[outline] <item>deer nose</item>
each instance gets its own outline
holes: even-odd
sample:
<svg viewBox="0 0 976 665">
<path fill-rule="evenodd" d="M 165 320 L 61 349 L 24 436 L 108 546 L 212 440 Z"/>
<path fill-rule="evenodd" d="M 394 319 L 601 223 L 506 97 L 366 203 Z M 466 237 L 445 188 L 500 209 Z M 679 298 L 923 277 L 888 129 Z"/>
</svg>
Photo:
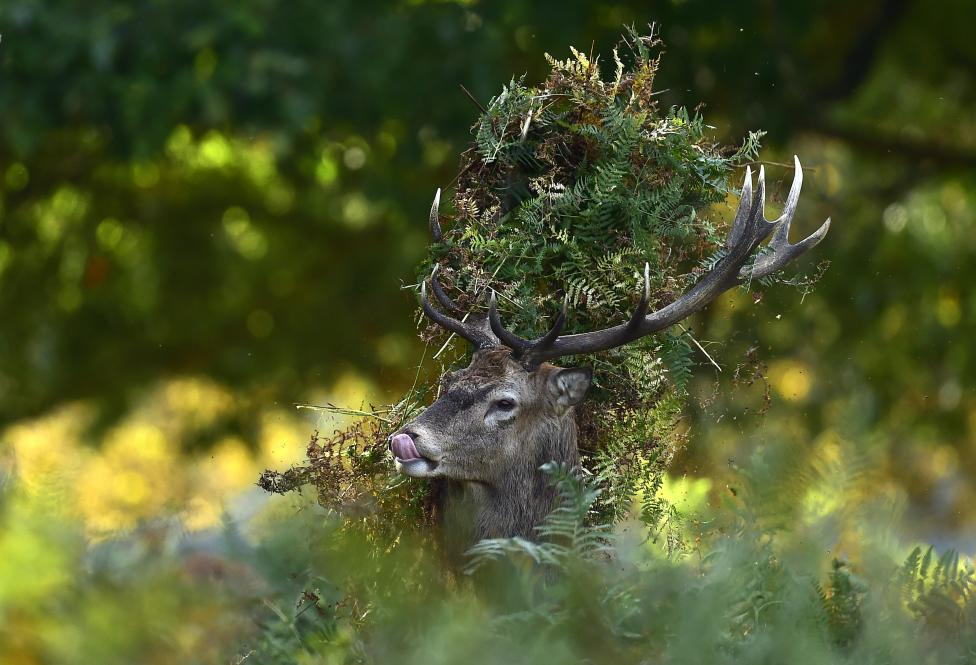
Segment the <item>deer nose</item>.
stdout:
<svg viewBox="0 0 976 665">
<path fill-rule="evenodd" d="M 409 434 L 403 433 L 399 433 L 390 437 L 390 449 L 394 456 L 402 460 L 406 460 L 417 459 L 421 457 L 416 447 L 413 439 Z"/>
</svg>

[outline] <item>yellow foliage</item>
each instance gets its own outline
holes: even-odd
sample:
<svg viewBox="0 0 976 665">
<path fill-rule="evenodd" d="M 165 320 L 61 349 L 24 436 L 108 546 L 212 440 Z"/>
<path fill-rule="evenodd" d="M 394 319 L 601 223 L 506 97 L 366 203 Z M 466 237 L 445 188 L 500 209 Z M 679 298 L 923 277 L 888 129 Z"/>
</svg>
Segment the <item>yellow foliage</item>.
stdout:
<svg viewBox="0 0 976 665">
<path fill-rule="evenodd" d="M 810 369 L 806 364 L 794 359 L 774 361 L 770 366 L 769 378 L 772 385 L 781 396 L 789 401 L 803 401 L 808 395 L 812 386 L 812 378 Z"/>
<path fill-rule="evenodd" d="M 25 495 L 21 495 L 12 499 L 6 509 L 5 522 L 0 530 L 0 617 L 4 614 L 8 606 L 22 606 L 42 601 L 46 596 L 68 582 L 70 573 L 75 566 L 70 553 L 61 543 L 54 543 L 45 537 L 45 527 L 51 528 L 56 526 L 55 521 Z"/>
<path fill-rule="evenodd" d="M 943 327 L 950 328 L 956 326 L 959 322 L 961 318 L 961 308 L 957 294 L 947 291 L 943 291 L 939 296 L 936 305 L 936 315 L 939 322 Z"/>
<path fill-rule="evenodd" d="M 85 450 L 77 445 L 90 414 L 83 404 L 72 404 L 34 420 L 16 424 L 5 431 L 2 439 L 10 445 L 12 470 L 16 474 L 19 484 L 33 499 L 46 501 L 51 509 L 62 512 L 74 504 L 64 496 L 70 492 L 87 455 Z"/>
<path fill-rule="evenodd" d="M 205 496 L 197 495 L 189 499 L 182 514 L 183 524 L 188 531 L 198 531 L 215 527 L 220 523 L 223 512 L 223 504 L 219 501 Z"/>
<path fill-rule="evenodd" d="M 659 495 L 685 515 L 690 515 L 705 509 L 712 486 L 712 480 L 706 477 L 698 478 L 690 478 L 686 476 L 675 478 L 665 473 Z"/>
<path fill-rule="evenodd" d="M 202 428 L 211 426 L 220 418 L 229 415 L 234 407 L 234 399 L 231 393 L 211 380 L 194 377 L 186 377 L 169 380 L 162 385 L 158 394 L 146 401 L 152 410 L 163 410 L 158 421 L 161 424 L 169 422 L 178 423 L 182 429 L 191 428 Z"/>
<path fill-rule="evenodd" d="M 223 438 L 201 457 L 187 457 L 183 451 L 186 437 L 215 425 L 236 408 L 233 396 L 217 383 L 190 376 L 164 381 L 122 421 L 108 431 L 99 445 L 89 446 L 83 440 L 92 415 L 90 408 L 80 403 L 65 407 L 43 417 L 13 425 L 2 434 L 11 449 L 9 466 L 31 505 L 82 519 L 89 537 L 102 538 L 138 525 L 142 521 L 169 514 L 180 517 L 189 531 L 218 525 L 227 501 L 252 485 L 264 467 L 298 462 L 309 434 L 309 425 L 293 413 L 277 409 L 263 414 L 256 452 L 244 441 L 235 437 Z M 338 396 L 363 399 L 365 382 L 347 379 L 339 387 Z"/>
<path fill-rule="evenodd" d="M 166 505 L 178 496 L 183 479 L 178 467 L 178 451 L 157 426 L 145 422 L 127 422 L 112 430 L 106 438 L 101 453 L 88 462 L 80 475 L 76 486 L 78 506 L 92 535 L 106 535 L 116 530 L 134 527 L 139 521 L 160 514 Z"/>
<path fill-rule="evenodd" d="M 279 468 L 299 462 L 303 459 L 305 448 L 302 444 L 308 440 L 310 434 L 308 425 L 289 412 L 274 410 L 263 414 L 259 438 L 260 456 L 263 465 Z"/>
</svg>

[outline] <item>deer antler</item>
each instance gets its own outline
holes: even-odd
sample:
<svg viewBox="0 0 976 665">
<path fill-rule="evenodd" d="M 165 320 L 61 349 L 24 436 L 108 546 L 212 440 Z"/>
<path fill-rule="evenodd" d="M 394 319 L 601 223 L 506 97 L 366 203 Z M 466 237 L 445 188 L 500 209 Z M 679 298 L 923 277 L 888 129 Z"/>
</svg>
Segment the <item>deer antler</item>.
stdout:
<svg viewBox="0 0 976 665">
<path fill-rule="evenodd" d="M 672 326 L 703 308 L 731 287 L 772 274 L 820 242 L 830 227 L 830 218 L 815 232 L 797 244 L 791 245 L 788 240 L 789 229 L 797 204 L 802 184 L 802 167 L 795 156 L 795 175 L 782 216 L 770 222 L 764 218 L 765 188 L 764 168 L 760 167 L 757 190 L 753 195 L 751 169 L 747 167 L 741 198 L 725 247 L 725 254 L 703 278 L 677 300 L 650 314 L 646 313 L 649 300 L 649 266 L 645 264 L 644 291 L 640 304 L 628 322 L 611 328 L 561 337 L 547 335 L 535 343 L 527 342 L 503 329 L 492 301 L 489 317 L 494 333 L 528 365 L 533 366 L 557 357 L 597 352 L 617 347 Z M 745 264 L 769 233 L 774 233 L 768 252 L 759 256 L 751 266 Z"/>
<path fill-rule="evenodd" d="M 431 208 L 429 220 L 429 227 L 432 238 L 435 242 L 440 242 L 442 238 L 442 231 L 439 222 L 438 212 L 441 192 L 440 187 L 436 191 L 434 200 Z"/>
<path fill-rule="evenodd" d="M 421 300 L 423 310 L 428 319 L 443 328 L 458 335 L 479 349 L 499 347 L 499 340 L 491 333 L 484 316 L 478 316 L 469 322 L 463 317 L 459 319 L 444 314 L 433 307 L 427 295 L 426 279 L 421 285 Z M 435 297 L 442 307 L 446 310 L 460 316 L 464 312 L 445 292 L 437 277 L 440 268 L 439 264 L 435 264 L 430 277 L 431 286 Z M 430 211 L 429 224 L 430 233 L 434 242 L 441 242 L 442 232 L 439 221 L 439 206 L 441 190 L 438 188 Z"/>
<path fill-rule="evenodd" d="M 493 348 L 499 346 L 499 339 L 494 336 L 488 328 L 484 315 L 478 316 L 470 322 L 443 314 L 432 306 L 427 295 L 426 280 L 421 285 L 421 300 L 423 310 L 428 319 L 443 328 L 458 335 L 479 349 Z M 439 302 L 444 308 L 457 313 L 461 312 L 460 308 L 447 296 L 437 277 L 439 266 L 435 264 L 430 279 L 435 296 Z"/>
<path fill-rule="evenodd" d="M 488 319 L 491 330 L 504 346 L 512 349 L 514 357 L 519 358 L 530 356 L 538 350 L 549 348 L 558 338 L 565 325 L 569 299 L 567 294 L 564 300 L 562 309 L 551 329 L 543 336 L 533 341 L 525 340 L 512 333 L 503 327 L 498 313 L 496 295 L 493 290 L 490 299 Z"/>
<path fill-rule="evenodd" d="M 480 348 L 502 345 L 512 349 L 512 355 L 531 367 L 559 357 L 597 352 L 618 347 L 671 326 L 700 310 L 733 286 L 777 272 L 790 262 L 819 243 L 827 233 L 830 223 L 829 217 L 819 229 L 799 243 L 790 244 L 788 240 L 790 226 L 798 201 L 802 184 L 802 167 L 795 156 L 795 175 L 782 215 L 772 222 L 764 218 L 765 193 L 764 168 L 760 167 L 756 192 L 753 193 L 751 168 L 747 167 L 741 198 L 722 256 L 710 271 L 688 291 L 673 302 L 654 312 L 647 313 L 650 299 L 649 265 L 645 264 L 644 289 L 640 303 L 627 322 L 607 329 L 564 336 L 559 335 L 565 323 L 567 302 L 550 331 L 536 340 L 525 340 L 502 326 L 493 292 L 489 305 L 488 322 L 493 335 L 488 335 L 484 329 L 452 319 L 433 309 L 426 297 L 426 287 L 422 288 L 424 312 L 437 324 L 467 339 Z M 437 298 L 446 309 L 458 310 L 436 282 L 436 266 L 431 278 Z M 751 266 L 746 263 L 758 247 L 772 233 L 773 237 L 767 246 L 769 251 L 758 256 Z M 436 223 L 437 198 L 431 216 L 432 232 Z"/>
</svg>

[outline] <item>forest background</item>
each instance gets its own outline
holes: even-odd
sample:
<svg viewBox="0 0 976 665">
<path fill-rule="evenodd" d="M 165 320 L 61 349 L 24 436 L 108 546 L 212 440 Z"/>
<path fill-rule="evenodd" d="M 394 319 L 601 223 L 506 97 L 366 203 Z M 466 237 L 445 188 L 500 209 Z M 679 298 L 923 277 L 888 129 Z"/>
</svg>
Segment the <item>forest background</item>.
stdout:
<svg viewBox="0 0 976 665">
<path fill-rule="evenodd" d="M 43 652 L 45 621 L 28 611 L 73 578 L 73 553 L 123 536 L 164 549 L 209 542 L 213 531 L 260 517 L 275 501 L 253 486 L 259 471 L 299 462 L 313 430 L 331 431 L 345 422 L 343 415 L 295 406 L 333 404 L 353 409 L 394 401 L 414 382 L 424 350 L 415 333 L 414 267 L 427 251 L 426 214 L 436 187 L 449 188 L 478 111 L 460 84 L 484 104 L 516 73 L 538 82 L 547 68 L 543 53 L 565 58 L 569 45 L 607 55 L 625 25 L 656 21 L 667 49 L 657 78 L 661 105 L 701 106 L 718 142 L 737 144 L 748 130 L 766 130 L 761 155 L 772 187 L 786 190 L 794 152 L 808 169 L 793 237 L 805 236 L 830 215 L 835 225 L 806 267 L 828 258 L 831 264 L 811 294 L 774 286 L 758 297 L 734 290 L 694 322 L 693 331 L 721 372 L 701 353 L 693 385 L 697 404 L 686 416 L 691 441 L 671 466 L 669 491 L 689 505 L 719 501 L 739 467 L 763 445 L 789 450 L 821 479 L 812 503 L 854 504 L 865 497 L 886 497 L 905 548 L 919 541 L 976 554 L 976 290 L 976 49 L 971 36 L 976 6 L 963 0 L 779 3 L 652 2 L 233 2 L 7 1 L 0 8 L 0 461 L 9 493 L 0 527 L 0 609 L 7 617 L 11 653 Z M 840 538 L 824 548 L 852 556 L 857 541 Z"/>
</svg>

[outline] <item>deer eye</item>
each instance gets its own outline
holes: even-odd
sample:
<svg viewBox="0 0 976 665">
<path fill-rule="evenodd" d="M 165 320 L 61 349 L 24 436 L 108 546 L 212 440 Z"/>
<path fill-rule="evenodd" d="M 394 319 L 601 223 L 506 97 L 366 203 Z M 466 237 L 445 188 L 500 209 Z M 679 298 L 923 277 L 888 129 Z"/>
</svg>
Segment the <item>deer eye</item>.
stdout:
<svg viewBox="0 0 976 665">
<path fill-rule="evenodd" d="M 495 407 L 502 411 L 510 411 L 514 409 L 516 405 L 514 401 L 510 399 L 505 398 L 495 401 Z"/>
</svg>

